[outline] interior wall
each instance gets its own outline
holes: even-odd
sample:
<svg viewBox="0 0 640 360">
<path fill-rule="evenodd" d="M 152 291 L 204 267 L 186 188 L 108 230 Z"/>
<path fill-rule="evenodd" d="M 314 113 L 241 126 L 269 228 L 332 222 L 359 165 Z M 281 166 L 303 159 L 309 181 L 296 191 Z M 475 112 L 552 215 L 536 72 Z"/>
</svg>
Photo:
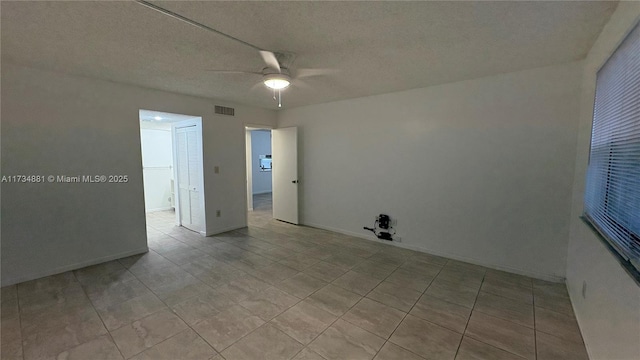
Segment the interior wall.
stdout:
<svg viewBox="0 0 640 360">
<path fill-rule="evenodd" d="M 396 219 L 400 245 L 475 263 L 547 279 L 560 280 L 565 276 L 566 257 L 577 127 L 581 66 L 578 62 L 401 92 L 329 103 L 281 111 L 278 116 L 278 127 L 300 126 L 301 158 L 301 223 L 371 238 L 363 226 L 371 226 L 377 213 L 385 213 Z"/>
<path fill-rule="evenodd" d="M 595 91 L 596 73 L 627 34 L 640 19 L 640 2 L 620 2 L 617 9 L 593 46 L 585 61 L 579 123 L 579 128 L 572 208 L 570 239 L 568 249 L 567 274 L 567 285 L 577 319 L 591 359 L 640 359 L 640 288 L 588 226 L 579 219 L 583 211 L 583 204 L 586 170 L 588 163 Z M 586 284 L 586 297 L 582 296 L 583 283 Z"/>
<path fill-rule="evenodd" d="M 139 108 L 203 117 L 203 150 L 207 233 L 211 234 L 246 226 L 246 183 L 244 127 L 247 123 L 273 126 L 276 120 L 274 111 L 254 108 L 94 79 L 50 72 L 3 62 L 1 70 L 2 124 L 2 175 L 34 174 L 49 175 L 128 175 L 128 183 L 74 183 L 2 184 L 1 225 L 2 285 L 7 285 L 125 256 L 146 251 L 145 220 L 139 122 Z M 235 117 L 214 115 L 214 104 L 236 107 Z M 221 217 L 214 216 L 217 209 L 221 210 Z M 214 166 L 219 166 L 219 173 L 214 173 Z"/>
<path fill-rule="evenodd" d="M 251 162 L 252 172 L 252 194 L 259 194 L 270 193 L 272 190 L 272 175 L 271 171 L 265 172 L 260 170 L 259 161 L 259 155 L 271 155 L 271 130 L 253 130 L 251 133 L 251 140 L 252 158 Z"/>
<path fill-rule="evenodd" d="M 141 147 L 143 171 L 145 207 L 146 212 L 165 210 L 171 209 L 171 198 L 173 197 L 171 183 L 173 176 L 173 163 L 171 126 L 168 124 L 167 128 L 147 128 L 141 127 L 140 131 L 141 135 Z"/>
</svg>

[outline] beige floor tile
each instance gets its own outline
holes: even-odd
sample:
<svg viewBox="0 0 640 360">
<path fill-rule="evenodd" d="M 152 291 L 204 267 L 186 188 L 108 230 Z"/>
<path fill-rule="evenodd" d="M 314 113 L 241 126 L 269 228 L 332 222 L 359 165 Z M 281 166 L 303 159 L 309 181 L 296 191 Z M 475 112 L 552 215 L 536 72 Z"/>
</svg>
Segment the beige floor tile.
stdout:
<svg viewBox="0 0 640 360">
<path fill-rule="evenodd" d="M 526 276 L 493 269 L 488 269 L 486 272 L 485 279 L 490 281 L 497 280 L 510 285 L 515 286 L 519 286 L 528 288 L 532 288 L 533 280 L 532 278 Z"/>
<path fill-rule="evenodd" d="M 385 279 L 385 281 L 393 283 L 400 286 L 412 289 L 417 291 L 422 292 L 429 286 L 433 279 L 433 277 L 425 276 L 418 276 L 409 271 L 402 269 L 396 269 L 390 276 Z"/>
<path fill-rule="evenodd" d="M 137 320 L 130 324 L 111 332 L 113 338 L 123 355 L 128 358 L 141 352 L 161 342 L 186 329 L 187 325 L 177 316 L 168 310 L 163 310 L 139 320 Z"/>
<path fill-rule="evenodd" d="M 182 280 L 176 280 L 161 286 L 152 291 L 165 303 L 170 306 L 175 305 L 188 299 L 194 297 L 195 297 L 203 294 L 212 289 L 208 285 L 189 274 L 189 278 Z"/>
<path fill-rule="evenodd" d="M 377 279 L 382 280 L 388 277 L 391 273 L 397 269 L 397 266 L 388 263 L 378 262 L 368 260 L 358 264 L 352 268 L 352 271 L 370 276 Z"/>
<path fill-rule="evenodd" d="M 310 295 L 314 292 L 328 284 L 324 281 L 311 276 L 304 273 L 298 273 L 298 274 L 288 279 L 281 281 L 274 286 L 292 295 L 302 299 Z"/>
<path fill-rule="evenodd" d="M 8 319 L 18 317 L 20 312 L 19 311 L 18 301 L 17 298 L 16 299 L 8 300 L 3 301 L 0 305 L 0 319 Z"/>
<path fill-rule="evenodd" d="M 82 322 L 71 324 L 63 324 L 58 327 L 49 328 L 44 330 L 29 334 L 23 334 L 23 348 L 25 360 L 54 357 L 58 354 L 64 351 L 96 338 L 107 333 L 100 318 L 96 316 Z"/>
<path fill-rule="evenodd" d="M 471 313 L 471 309 L 463 306 L 452 303 L 427 295 L 423 295 L 413 308 L 410 313 L 412 315 L 439 325 L 446 328 L 462 334 L 464 331 Z"/>
<path fill-rule="evenodd" d="M 259 317 L 252 314 L 247 310 L 239 306 L 233 306 L 218 314 L 197 323 L 192 328 L 219 352 L 223 350 L 264 323 Z"/>
<path fill-rule="evenodd" d="M 462 341 L 455 360 L 523 360 L 524 358 L 484 343 L 480 342 L 469 337 L 465 336 Z"/>
<path fill-rule="evenodd" d="M 525 302 L 510 299 L 482 291 L 481 291 L 475 304 L 474 311 L 477 311 L 522 325 L 532 328 L 534 327 L 534 320 L 533 305 L 530 305 Z"/>
<path fill-rule="evenodd" d="M 308 344 L 337 319 L 336 316 L 311 304 L 307 299 L 297 304 L 272 320 L 271 323 L 279 329 L 302 344 Z"/>
<path fill-rule="evenodd" d="M 334 285 L 330 284 L 325 287 L 317 291 L 308 298 L 311 303 L 316 306 L 337 316 L 341 316 L 360 300 L 362 296 L 341 288 Z"/>
<path fill-rule="evenodd" d="M 576 319 L 572 316 L 567 315 L 542 308 L 536 307 L 535 310 L 535 329 L 542 332 L 553 335 L 562 339 L 582 344 L 583 340 Z"/>
<path fill-rule="evenodd" d="M 250 298 L 239 303 L 243 307 L 247 309 L 253 314 L 258 316 L 265 321 L 269 321 L 301 300 L 284 292 L 274 287 L 269 288 L 259 292 Z"/>
<path fill-rule="evenodd" d="M 437 359 L 439 360 L 454 359 L 455 354 L 462 337 L 462 335 L 437 325 L 408 314 L 391 337 L 391 342 L 427 359 Z"/>
<path fill-rule="evenodd" d="M 342 319 L 386 339 L 391 335 L 406 314 L 401 311 L 367 298 L 362 298 L 358 303 L 342 316 Z"/>
<path fill-rule="evenodd" d="M 73 284 L 78 284 L 76 278 L 72 272 L 68 271 L 63 273 L 21 283 L 17 285 L 17 289 L 19 297 L 26 297 L 34 295 L 41 292 L 64 288 Z"/>
<path fill-rule="evenodd" d="M 304 270 L 304 273 L 324 281 L 327 282 L 331 282 L 341 276 L 348 271 L 348 268 L 342 267 L 322 261 L 315 264 Z"/>
<path fill-rule="evenodd" d="M 120 263 L 116 260 L 107 262 L 87 267 L 73 271 L 78 281 L 82 284 L 88 284 L 94 282 L 99 279 L 109 274 L 116 272 L 121 272 L 127 269 Z"/>
<path fill-rule="evenodd" d="M 298 254 L 279 261 L 280 264 L 290 267 L 299 271 L 303 271 L 307 268 L 321 261 L 321 259 L 312 256 L 307 254 Z"/>
<path fill-rule="evenodd" d="M 350 271 L 333 281 L 332 285 L 333 284 L 340 287 L 363 296 L 370 292 L 373 289 L 381 282 L 381 280 L 359 273 Z"/>
<path fill-rule="evenodd" d="M 564 340 L 555 336 L 538 331 L 536 334 L 536 338 L 537 360 L 553 360 L 557 359 L 568 360 L 588 360 L 589 358 L 585 348 L 584 344 L 578 343 L 572 341 Z"/>
<path fill-rule="evenodd" d="M 216 289 L 211 289 L 198 296 L 189 299 L 185 301 L 172 306 L 173 311 L 181 317 L 188 325 L 193 325 L 204 319 L 214 316 L 224 310 L 236 304 L 235 302 L 225 296 Z"/>
<path fill-rule="evenodd" d="M 426 291 L 425 294 L 449 302 L 470 308 L 473 308 L 478 292 L 478 291 L 472 288 L 468 288 L 455 283 L 450 283 L 446 281 L 435 279 Z"/>
<path fill-rule="evenodd" d="M 150 290 L 142 283 L 138 279 L 132 280 L 121 283 L 117 283 L 112 286 L 108 286 L 88 293 L 89 298 L 95 307 L 103 309 L 116 304 L 141 296 L 151 294 Z"/>
<path fill-rule="evenodd" d="M 80 305 L 89 303 L 89 300 L 79 283 L 73 283 L 73 284 L 64 288 L 44 290 L 37 293 L 32 293 L 28 296 L 19 295 L 19 300 L 20 312 L 25 314 L 42 311 L 54 306 L 75 307 Z"/>
<path fill-rule="evenodd" d="M 325 359 L 316 353 L 312 351 L 307 348 L 305 348 L 294 357 L 293 360 L 325 360 Z"/>
<path fill-rule="evenodd" d="M 474 339 L 499 348 L 514 354 L 530 359 L 535 359 L 535 341 L 533 329 L 478 312 L 473 311 L 466 330 L 465 335 Z"/>
<path fill-rule="evenodd" d="M 351 360 L 372 359 L 384 343 L 384 339 L 377 336 L 345 321 L 339 319 L 308 346 L 310 349 L 328 360 L 347 359 Z"/>
<path fill-rule="evenodd" d="M 193 276 L 178 266 L 174 265 L 151 271 L 142 271 L 135 275 L 138 280 L 139 280 L 149 288 L 153 290 L 172 282 L 189 280 L 194 278 Z"/>
<path fill-rule="evenodd" d="M 424 358 L 417 355 L 405 349 L 390 342 L 387 342 L 378 353 L 374 359 L 375 360 L 423 360 Z"/>
<path fill-rule="evenodd" d="M 196 332 L 191 329 L 187 329 L 131 358 L 131 360 L 193 360 L 210 359 L 218 353 L 202 339 Z"/>
<path fill-rule="evenodd" d="M 520 301 L 524 302 L 528 304 L 533 304 L 533 293 L 532 289 L 524 286 L 514 285 L 504 281 L 500 279 L 488 279 L 486 277 L 482 285 L 481 290 L 490 293 L 511 299 Z"/>
<path fill-rule="evenodd" d="M 7 286 L 0 288 L 0 302 L 11 301 L 17 301 L 18 298 L 17 293 L 17 286 L 15 285 L 9 285 L 11 286 Z"/>
<path fill-rule="evenodd" d="M 210 270 L 194 275 L 197 278 L 201 281 L 213 288 L 216 288 L 229 283 L 232 281 L 240 279 L 248 274 L 244 272 L 233 268 L 231 272 L 220 272 L 216 270 Z"/>
<path fill-rule="evenodd" d="M 234 301 L 237 302 L 247 299 L 261 291 L 271 286 L 269 284 L 250 275 L 245 275 L 217 288 L 222 294 Z"/>
<path fill-rule="evenodd" d="M 109 336 L 104 335 L 97 338 L 57 354 L 56 359 L 73 360 L 101 359 L 104 360 L 122 360 L 123 358 L 120 352 Z"/>
<path fill-rule="evenodd" d="M 427 263 L 435 265 L 442 266 L 446 265 L 448 259 L 443 257 L 438 256 L 420 252 L 415 254 L 410 258 L 408 259 L 410 260 Z"/>
<path fill-rule="evenodd" d="M 449 269 L 451 270 L 455 270 L 471 272 L 475 272 L 479 274 L 484 276 L 488 269 L 482 266 L 477 265 L 464 262 L 450 259 L 443 268 L 443 270 Z"/>
<path fill-rule="evenodd" d="M 20 322 L 23 334 L 30 334 L 49 330 L 96 319 L 97 315 L 96 311 L 92 305 L 88 302 L 75 306 L 68 306 L 67 304 L 55 305 L 37 312 L 21 314 Z"/>
<path fill-rule="evenodd" d="M 0 344 L 5 342 L 8 343 L 16 341 L 21 341 L 22 337 L 21 326 L 20 319 L 16 317 L 9 319 L 5 319 L 0 322 Z M 24 334 L 28 336 L 28 333 Z"/>
<path fill-rule="evenodd" d="M 113 287 L 117 284 L 122 283 L 136 279 L 136 277 L 127 269 L 119 269 L 102 275 L 101 275 L 82 284 L 83 287 L 87 293 L 93 293 L 109 287 Z"/>
<path fill-rule="evenodd" d="M 23 360 L 23 350 L 21 338 L 20 339 L 8 342 L 4 341 L 0 342 L 0 358 L 4 360 Z"/>
<path fill-rule="evenodd" d="M 254 359 L 269 360 L 290 359 L 300 351 L 303 347 L 302 345 L 281 331 L 269 324 L 266 324 L 261 327 L 237 342 L 222 352 L 223 357 L 228 360 L 241 360 Z"/>
<path fill-rule="evenodd" d="M 153 294 L 149 293 L 117 304 L 98 309 L 98 313 L 102 319 L 107 329 L 111 331 L 152 314 L 163 309 L 166 309 L 166 305 Z"/>
<path fill-rule="evenodd" d="M 400 268 L 401 269 L 413 273 L 420 276 L 433 278 L 437 276 L 442 269 L 442 266 L 435 265 L 418 261 L 407 260 Z"/>
<path fill-rule="evenodd" d="M 367 295 L 368 298 L 373 299 L 379 302 L 405 312 L 408 312 L 413 306 L 421 295 L 422 293 L 415 290 L 398 285 L 387 281 L 383 281 Z"/>
<path fill-rule="evenodd" d="M 289 267 L 278 263 L 272 264 L 250 272 L 248 273 L 253 276 L 269 284 L 274 285 L 297 274 L 298 274 L 298 270 Z"/>
<path fill-rule="evenodd" d="M 453 268 L 454 269 L 445 267 L 438 275 L 436 279 L 441 280 L 451 283 L 454 283 L 464 287 L 471 288 L 476 290 L 480 289 L 484 276 L 482 273 L 477 272 L 473 271 L 469 271 Z"/>
<path fill-rule="evenodd" d="M 353 255 L 344 252 L 342 253 L 335 254 L 325 259 L 324 261 L 332 264 L 347 268 L 352 268 L 365 260 L 361 257 Z"/>
<path fill-rule="evenodd" d="M 567 315 L 573 315 L 573 309 L 566 287 L 565 283 L 553 283 L 540 280 L 534 280 L 533 287 L 535 306 L 540 307 L 554 311 L 563 313 Z"/>
</svg>

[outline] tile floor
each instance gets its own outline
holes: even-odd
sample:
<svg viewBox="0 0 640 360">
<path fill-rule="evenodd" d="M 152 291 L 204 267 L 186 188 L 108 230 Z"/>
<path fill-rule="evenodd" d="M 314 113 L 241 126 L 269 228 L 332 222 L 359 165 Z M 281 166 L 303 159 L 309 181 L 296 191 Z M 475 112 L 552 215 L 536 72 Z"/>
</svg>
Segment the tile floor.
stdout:
<svg viewBox="0 0 640 360">
<path fill-rule="evenodd" d="M 269 195 L 258 197 L 247 228 L 207 238 L 173 226 L 173 213 L 153 213 L 148 216 L 149 253 L 19 284 L 1 289 L 1 359 L 124 359 L 319 359 L 498 359 L 587 359 L 583 342 L 564 286 L 321 230 L 277 222 L 270 218 Z"/>
</svg>

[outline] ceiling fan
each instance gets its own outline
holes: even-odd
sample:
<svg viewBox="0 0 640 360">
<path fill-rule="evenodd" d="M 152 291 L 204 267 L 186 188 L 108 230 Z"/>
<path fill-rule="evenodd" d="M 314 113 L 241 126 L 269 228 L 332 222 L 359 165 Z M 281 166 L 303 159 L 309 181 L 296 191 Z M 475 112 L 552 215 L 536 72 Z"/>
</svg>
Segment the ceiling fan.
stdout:
<svg viewBox="0 0 640 360">
<path fill-rule="evenodd" d="M 265 86 L 273 90 L 273 97 L 275 101 L 277 92 L 278 107 L 282 107 L 281 95 L 281 91 L 289 86 L 292 82 L 293 78 L 291 72 L 291 67 L 295 59 L 295 54 L 288 52 L 278 52 L 266 50 L 215 29 L 179 14 L 154 4 L 145 0 L 136 0 L 137 3 L 151 9 L 204 30 L 211 32 L 242 44 L 258 51 L 266 65 L 260 72 L 229 70 L 207 70 L 219 73 L 232 73 L 241 74 L 260 75 Z M 298 79 L 305 77 L 317 76 L 335 73 L 335 70 L 327 69 L 297 69 L 295 72 L 295 79 L 298 84 L 303 84 Z"/>
</svg>

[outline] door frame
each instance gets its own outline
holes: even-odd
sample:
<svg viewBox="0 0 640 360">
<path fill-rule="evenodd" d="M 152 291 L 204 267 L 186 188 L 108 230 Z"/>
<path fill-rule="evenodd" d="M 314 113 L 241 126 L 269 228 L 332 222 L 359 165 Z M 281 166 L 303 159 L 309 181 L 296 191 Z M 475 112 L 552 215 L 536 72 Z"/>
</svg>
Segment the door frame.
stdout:
<svg viewBox="0 0 640 360">
<path fill-rule="evenodd" d="M 252 179 L 252 167 L 253 163 L 251 141 L 251 131 L 256 130 L 267 130 L 271 131 L 275 128 L 272 126 L 266 125 L 250 124 L 245 124 L 245 160 L 246 164 L 245 168 L 246 190 L 246 200 L 245 223 L 248 223 L 248 212 L 253 210 L 253 202 Z"/>
<path fill-rule="evenodd" d="M 201 217 L 199 227 L 196 231 L 206 237 L 206 224 L 204 178 L 203 147 L 202 126 L 202 119 L 200 116 L 199 118 L 171 123 L 171 130 L 173 146 L 172 147 L 174 166 L 174 187 L 176 222 L 177 225 L 182 226 L 181 218 L 180 197 L 178 171 L 177 147 L 176 130 L 180 128 L 195 126 L 197 135 L 198 142 L 197 146 L 198 160 L 200 167 L 200 177 L 197 182 L 200 192 L 199 205 Z"/>
</svg>

